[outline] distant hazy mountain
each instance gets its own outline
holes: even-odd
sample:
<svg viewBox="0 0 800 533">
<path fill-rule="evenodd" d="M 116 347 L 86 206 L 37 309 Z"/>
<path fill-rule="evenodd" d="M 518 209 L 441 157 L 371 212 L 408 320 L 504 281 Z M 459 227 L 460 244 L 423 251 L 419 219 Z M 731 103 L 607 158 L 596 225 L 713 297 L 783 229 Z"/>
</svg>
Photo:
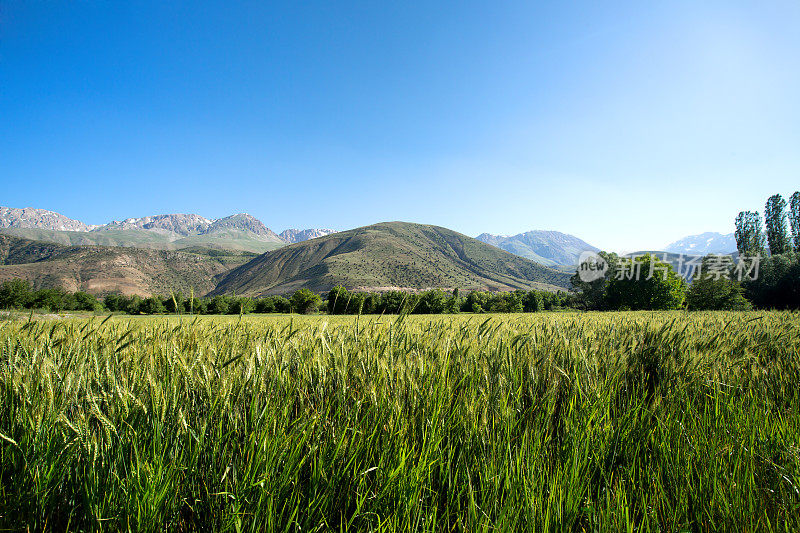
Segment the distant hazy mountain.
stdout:
<svg viewBox="0 0 800 533">
<path fill-rule="evenodd" d="M 442 227 L 399 222 L 387 222 L 341 232 L 294 244 L 264 254 L 225 275 L 213 293 L 233 292 L 243 295 L 286 294 L 303 287 L 318 291 L 326 291 L 339 284 L 355 290 L 422 289 L 431 288 L 473 290 L 506 290 L 538 288 L 548 290 L 562 290 L 569 287 L 569 274 L 552 269 L 486 244 L 470 237 Z"/>
<path fill-rule="evenodd" d="M 573 266 L 577 264 L 579 255 L 585 251 L 600 251 L 597 248 L 574 236 L 555 231 L 535 230 L 511 236 L 505 235 L 497 235 L 486 233 L 479 235 L 477 239 L 512 253 L 548 266 Z"/>
<path fill-rule="evenodd" d="M 712 253 L 719 254 L 728 254 L 736 251 L 737 247 L 734 234 L 722 234 L 714 232 L 707 232 L 697 235 L 689 236 L 672 243 L 665 247 L 665 251 L 680 254 L 704 255 Z"/>
<path fill-rule="evenodd" d="M 284 241 L 288 243 L 295 243 L 305 241 L 310 239 L 324 236 L 336 233 L 336 230 L 328 229 L 307 229 L 303 230 L 293 229 L 286 229 L 278 235 Z"/>
<path fill-rule="evenodd" d="M 662 250 L 642 250 L 623 255 L 626 257 L 640 257 L 646 254 L 650 254 L 654 256 L 659 260 L 670 264 L 676 273 L 690 282 L 696 270 L 702 263 L 702 261 L 706 254 L 689 254 L 682 252 L 670 252 Z M 718 255 L 729 255 L 734 262 L 738 261 L 738 250 L 730 253 L 721 253 Z M 649 275 L 649 272 L 642 272 L 642 275 Z M 708 252 L 715 254 L 718 252 Z"/>
<path fill-rule="evenodd" d="M 285 242 L 259 220 L 246 213 L 242 213 L 214 220 L 194 214 L 166 214 L 115 221 L 99 226 L 91 226 L 50 211 L 34 209 L 17 209 L 0 207 L 0 231 L 17 237 L 66 245 L 94 245 L 149 248 L 172 250 L 200 247 L 261 253 L 282 246 Z"/>
<path fill-rule="evenodd" d="M 96 228 L 98 226 L 91 226 L 57 213 L 46 210 L 27 207 L 22 209 L 5 207 L 0 206 L 0 228 L 34 228 L 61 231 L 82 231 L 87 232 Z"/>
</svg>

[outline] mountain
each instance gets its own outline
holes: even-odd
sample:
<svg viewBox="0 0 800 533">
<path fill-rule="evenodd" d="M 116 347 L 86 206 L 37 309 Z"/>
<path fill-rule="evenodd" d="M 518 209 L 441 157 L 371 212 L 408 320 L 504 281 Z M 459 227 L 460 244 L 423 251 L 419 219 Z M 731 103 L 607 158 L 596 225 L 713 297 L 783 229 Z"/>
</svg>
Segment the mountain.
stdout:
<svg viewBox="0 0 800 533">
<path fill-rule="evenodd" d="M 336 230 L 328 229 L 307 229 L 303 230 L 291 229 L 286 229 L 278 235 L 284 242 L 291 243 L 303 242 L 303 241 L 336 233 Z"/>
<path fill-rule="evenodd" d="M 241 213 L 213 221 L 207 229 L 203 233 L 207 234 L 218 233 L 228 230 L 235 230 L 243 232 L 247 232 L 267 238 L 274 242 L 280 242 L 282 239 L 259 220 L 252 216 L 246 213 Z"/>
<path fill-rule="evenodd" d="M 555 231 L 534 230 L 512 236 L 484 233 L 478 236 L 478 240 L 547 266 L 568 266 L 573 267 L 577 264 L 579 255 L 585 251 L 600 251 L 597 248 L 574 236 Z"/>
<path fill-rule="evenodd" d="M 166 234 L 173 233 L 177 235 L 185 236 L 203 233 L 207 228 L 211 225 L 212 221 L 198 215 L 192 214 L 165 214 L 138 218 L 131 218 L 121 221 L 113 221 L 105 225 L 100 226 L 94 231 L 113 231 L 137 229 L 150 230 Z"/>
<path fill-rule="evenodd" d="M 738 249 L 733 233 L 727 234 L 722 234 L 714 232 L 707 232 L 697 235 L 689 236 L 685 237 L 666 246 L 665 251 L 678 254 L 706 255 L 711 253 L 718 254 L 726 254 L 734 252 Z"/>
<path fill-rule="evenodd" d="M 22 238 L 51 242 L 66 245 L 93 245 L 148 248 L 168 250 L 177 250 L 196 247 L 261 253 L 285 245 L 284 241 L 257 219 L 246 213 L 242 213 L 214 220 L 194 214 L 167 214 L 127 219 L 98 226 L 91 226 L 50 211 L 29 209 L 0 208 L 0 232 Z"/>
<path fill-rule="evenodd" d="M 59 287 L 69 291 L 81 290 L 98 295 L 113 293 L 136 294 L 142 296 L 157 294 L 165 295 L 172 291 L 180 291 L 187 295 L 191 289 L 200 296 L 212 290 L 221 275 L 251 259 L 252 254 L 234 253 L 224 253 L 197 249 L 195 253 L 133 248 L 120 248 L 97 246 L 66 246 L 18 238 L 0 233 L 0 282 L 16 278 L 27 279 L 35 289 Z"/>
<path fill-rule="evenodd" d="M 222 278 L 214 293 L 232 293 L 254 296 L 289 293 L 302 287 L 325 292 L 340 283 L 349 289 L 378 291 L 395 289 L 419 290 L 428 288 L 501 290 L 528 289 L 563 290 L 569 286 L 569 274 L 554 270 L 442 227 L 400 222 L 386 222 L 320 237 L 294 244 L 266 253 L 235 269 Z"/>
<path fill-rule="evenodd" d="M 638 251 L 623 255 L 629 258 L 642 256 L 646 254 L 650 254 L 654 256 L 659 260 L 670 264 L 676 273 L 688 281 L 691 281 L 696 269 L 702 264 L 702 259 L 706 254 L 697 255 L 652 250 L 650 251 Z M 729 255 L 734 262 L 738 261 L 738 251 L 727 254 L 719 254 L 722 255 Z M 648 276 L 650 272 L 642 272 L 641 275 Z M 655 275 L 659 275 L 656 271 Z"/>
<path fill-rule="evenodd" d="M 60 231 L 90 231 L 97 227 L 88 225 L 55 212 L 30 207 L 21 209 L 0 206 L 0 228 L 35 228 Z"/>
</svg>

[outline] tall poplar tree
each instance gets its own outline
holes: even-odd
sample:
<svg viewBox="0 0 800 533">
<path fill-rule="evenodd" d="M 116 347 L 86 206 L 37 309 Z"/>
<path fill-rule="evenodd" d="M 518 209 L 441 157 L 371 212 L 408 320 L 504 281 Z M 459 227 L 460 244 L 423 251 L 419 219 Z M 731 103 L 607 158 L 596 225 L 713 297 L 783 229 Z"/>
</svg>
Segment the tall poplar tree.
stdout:
<svg viewBox="0 0 800 533">
<path fill-rule="evenodd" d="M 790 251 L 791 247 L 786 224 L 786 201 L 781 195 L 777 194 L 770 197 L 767 202 L 765 208 L 765 221 L 767 232 L 767 237 L 771 255 L 777 255 L 786 253 Z"/>
<path fill-rule="evenodd" d="M 736 227 L 735 236 L 737 244 L 737 248 L 741 257 L 753 257 L 757 255 L 764 255 L 764 243 L 763 224 L 759 212 L 743 211 L 737 217 L 735 223 Z"/>
<path fill-rule="evenodd" d="M 800 191 L 793 193 L 790 199 L 790 204 L 789 217 L 794 247 L 795 251 L 800 252 Z"/>
</svg>

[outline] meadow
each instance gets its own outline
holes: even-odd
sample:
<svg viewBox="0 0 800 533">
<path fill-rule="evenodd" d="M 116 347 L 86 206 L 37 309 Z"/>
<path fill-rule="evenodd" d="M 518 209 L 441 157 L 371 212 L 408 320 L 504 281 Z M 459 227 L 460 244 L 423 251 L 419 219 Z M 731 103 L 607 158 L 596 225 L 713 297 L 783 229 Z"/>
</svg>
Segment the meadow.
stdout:
<svg viewBox="0 0 800 533">
<path fill-rule="evenodd" d="M 318 531 L 329 530 L 424 531 L 653 531 L 793 531 L 800 526 L 800 314 L 785 312 L 632 312 L 624 313 L 539 313 L 520 315 L 386 316 L 103 317 L 59 320 L 0 317 L 0 530 L 121 530 Z"/>
</svg>

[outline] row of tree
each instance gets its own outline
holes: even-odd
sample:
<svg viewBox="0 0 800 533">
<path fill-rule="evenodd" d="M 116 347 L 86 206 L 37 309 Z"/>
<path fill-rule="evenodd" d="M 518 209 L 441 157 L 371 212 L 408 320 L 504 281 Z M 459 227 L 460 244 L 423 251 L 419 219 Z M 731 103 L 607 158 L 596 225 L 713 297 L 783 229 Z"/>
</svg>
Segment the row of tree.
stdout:
<svg viewBox="0 0 800 533">
<path fill-rule="evenodd" d="M 291 297 L 271 296 L 256 298 L 226 295 L 199 298 L 176 293 L 166 296 L 141 297 L 111 294 L 100 300 L 85 292 L 71 293 L 62 289 L 45 289 L 34 291 L 26 280 L 12 280 L 0 284 L 0 309 L 46 309 L 54 312 L 69 311 L 120 312 L 134 315 L 175 314 L 214 315 L 260 313 L 314 313 L 321 310 L 331 314 L 437 314 L 467 312 L 531 312 L 569 307 L 574 304 L 574 296 L 570 294 L 520 290 L 512 292 L 494 293 L 474 291 L 460 297 L 458 289 L 451 292 L 432 290 L 420 293 L 394 291 L 383 293 L 351 292 L 340 286 L 334 288 L 326 295 L 327 299 L 307 289 L 298 289 Z"/>
<path fill-rule="evenodd" d="M 762 257 L 757 274 L 742 282 L 745 296 L 758 308 L 800 309 L 800 192 L 794 192 L 788 203 L 780 194 L 772 195 L 765 204 L 765 216 L 763 224 L 759 211 L 741 211 L 736 219 L 736 235 L 737 246 L 740 256 L 753 257 L 758 256 Z M 769 249 L 767 255 L 766 245 Z"/>
<path fill-rule="evenodd" d="M 329 291 L 326 302 L 327 312 L 331 314 L 397 314 L 401 313 L 424 314 L 450 314 L 462 312 L 482 313 L 487 312 L 533 312 L 563 308 L 573 306 L 574 295 L 564 292 L 555 293 L 532 290 L 518 290 L 511 292 L 495 292 L 473 291 L 462 297 L 458 289 L 448 292 L 436 289 L 420 293 L 392 291 L 382 293 L 352 292 L 341 286 L 337 286 Z"/>
<path fill-rule="evenodd" d="M 788 202 L 779 194 L 771 196 L 765 204 L 765 219 L 763 223 L 759 211 L 741 211 L 735 221 L 735 236 L 738 250 L 741 256 L 753 257 L 758 255 L 766 257 L 766 245 L 769 245 L 769 254 L 773 256 L 793 252 L 800 252 L 800 191 L 794 193 Z"/>
</svg>

